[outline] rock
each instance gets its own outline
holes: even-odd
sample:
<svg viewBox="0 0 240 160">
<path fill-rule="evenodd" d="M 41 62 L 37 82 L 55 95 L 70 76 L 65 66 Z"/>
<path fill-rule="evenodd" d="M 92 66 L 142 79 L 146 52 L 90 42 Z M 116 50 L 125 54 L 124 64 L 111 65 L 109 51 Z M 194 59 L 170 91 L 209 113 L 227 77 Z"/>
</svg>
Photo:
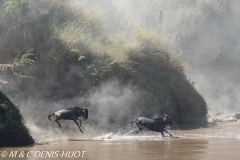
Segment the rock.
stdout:
<svg viewBox="0 0 240 160">
<path fill-rule="evenodd" d="M 30 135 L 28 130 L 25 125 L 25 122 L 22 116 L 18 107 L 4 94 L 3 94 L 0 89 L 0 147 L 10 147 L 17 146 L 30 145 L 34 144 L 34 140 L 33 139 Z"/>
<path fill-rule="evenodd" d="M 21 132 L 16 129 L 13 128 L 5 125 L 1 123 L 0 126 L 0 147 L 8 147 L 19 146 L 30 145 L 34 144 L 34 141 L 32 137 L 27 133 Z"/>
</svg>

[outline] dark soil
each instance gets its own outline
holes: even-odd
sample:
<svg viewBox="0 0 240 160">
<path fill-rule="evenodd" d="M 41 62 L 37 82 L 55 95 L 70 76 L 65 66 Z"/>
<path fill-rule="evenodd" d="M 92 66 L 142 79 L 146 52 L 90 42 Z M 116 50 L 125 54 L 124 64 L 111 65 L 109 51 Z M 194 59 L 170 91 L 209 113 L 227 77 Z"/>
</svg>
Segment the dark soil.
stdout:
<svg viewBox="0 0 240 160">
<path fill-rule="evenodd" d="M 0 147 L 10 147 L 17 146 L 32 145 L 34 142 L 33 138 L 30 135 L 23 132 L 21 132 L 13 128 L 6 126 L 2 126 L 0 129 Z"/>
</svg>

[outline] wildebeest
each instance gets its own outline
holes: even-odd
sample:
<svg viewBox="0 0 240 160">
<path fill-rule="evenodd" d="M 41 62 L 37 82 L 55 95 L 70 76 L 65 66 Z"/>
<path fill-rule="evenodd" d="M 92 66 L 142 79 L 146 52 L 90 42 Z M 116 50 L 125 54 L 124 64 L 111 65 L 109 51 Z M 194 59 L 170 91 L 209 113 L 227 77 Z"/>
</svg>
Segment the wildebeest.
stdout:
<svg viewBox="0 0 240 160">
<path fill-rule="evenodd" d="M 171 126 L 172 122 L 171 118 L 167 115 L 164 114 L 164 117 L 155 116 L 155 117 L 151 119 L 143 117 L 138 117 L 135 121 L 131 121 L 131 124 L 132 126 L 134 122 L 138 127 L 139 130 L 142 130 L 143 127 L 145 127 L 152 131 L 158 132 L 162 132 L 161 133 L 164 138 L 164 132 L 168 133 L 169 135 L 173 137 L 172 134 L 171 134 L 164 128 L 168 125 Z"/>
<path fill-rule="evenodd" d="M 237 119 L 240 119 L 240 112 L 239 112 L 235 114 L 234 113 L 234 117 Z"/>
<path fill-rule="evenodd" d="M 81 121 L 80 117 L 84 117 L 82 118 L 87 119 L 88 117 L 88 110 L 85 105 L 83 108 L 82 108 L 78 106 L 73 106 L 75 107 L 69 107 L 69 108 L 57 111 L 52 114 L 48 115 L 48 119 L 51 120 L 51 116 L 55 115 L 55 118 L 57 119 L 53 120 L 57 123 L 58 123 L 58 124 L 61 129 L 61 124 L 57 121 L 60 120 L 73 120 L 77 125 L 80 131 L 83 133 L 83 132 L 80 127 L 81 127 Z M 78 124 L 77 120 L 79 120 L 80 124 Z"/>
</svg>

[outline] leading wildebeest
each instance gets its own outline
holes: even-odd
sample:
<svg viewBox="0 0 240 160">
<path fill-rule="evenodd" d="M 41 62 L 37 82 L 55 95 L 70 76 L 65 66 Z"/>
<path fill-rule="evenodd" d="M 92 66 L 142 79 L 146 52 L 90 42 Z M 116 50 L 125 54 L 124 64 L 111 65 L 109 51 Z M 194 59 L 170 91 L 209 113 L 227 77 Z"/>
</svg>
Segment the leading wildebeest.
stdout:
<svg viewBox="0 0 240 160">
<path fill-rule="evenodd" d="M 81 127 L 81 122 L 80 117 L 84 117 L 82 118 L 87 119 L 88 117 L 88 110 L 85 105 L 83 108 L 76 106 L 72 107 L 69 107 L 69 108 L 57 111 L 52 114 L 48 115 L 48 119 L 51 120 L 51 116 L 55 115 L 56 119 L 54 120 L 57 124 L 58 122 L 58 124 L 61 129 L 61 124 L 57 121 L 60 120 L 73 120 L 77 125 L 80 131 L 83 133 L 80 127 Z M 80 124 L 78 124 L 77 120 L 79 120 Z"/>
<path fill-rule="evenodd" d="M 138 127 L 139 130 L 142 130 L 142 127 L 145 127 L 152 131 L 158 132 L 162 132 L 161 133 L 164 138 L 164 132 L 168 133 L 169 135 L 173 137 L 169 132 L 165 130 L 165 128 L 167 125 L 171 126 L 172 122 L 171 118 L 167 115 L 164 114 L 164 117 L 155 116 L 155 117 L 151 119 L 143 117 L 138 117 L 135 121 L 131 121 L 131 124 L 135 123 Z"/>
</svg>

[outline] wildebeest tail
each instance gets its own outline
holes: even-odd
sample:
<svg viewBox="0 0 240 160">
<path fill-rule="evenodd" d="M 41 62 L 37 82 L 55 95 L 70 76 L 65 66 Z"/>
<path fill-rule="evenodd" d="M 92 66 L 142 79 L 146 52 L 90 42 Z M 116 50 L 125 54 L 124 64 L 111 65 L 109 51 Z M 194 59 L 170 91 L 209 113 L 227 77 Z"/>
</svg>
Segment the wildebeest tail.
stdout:
<svg viewBox="0 0 240 160">
<path fill-rule="evenodd" d="M 84 109 L 85 113 L 85 119 L 88 119 L 88 109 Z"/>
<path fill-rule="evenodd" d="M 50 117 L 56 113 L 54 113 L 49 115 L 48 114 L 48 118 L 51 122 L 51 118 Z"/>
</svg>

